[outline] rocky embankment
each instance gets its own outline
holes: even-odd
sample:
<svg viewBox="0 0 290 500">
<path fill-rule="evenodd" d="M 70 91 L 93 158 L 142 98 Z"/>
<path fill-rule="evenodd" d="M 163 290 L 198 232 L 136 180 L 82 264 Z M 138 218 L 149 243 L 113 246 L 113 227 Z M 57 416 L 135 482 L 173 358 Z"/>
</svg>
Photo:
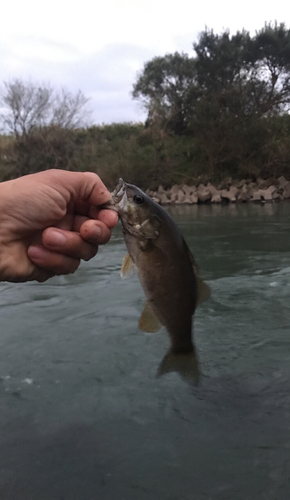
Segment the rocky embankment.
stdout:
<svg viewBox="0 0 290 500">
<path fill-rule="evenodd" d="M 163 205 L 170 204 L 186 204 L 209 203 L 226 203 L 249 202 L 259 202 L 257 203 L 273 202 L 290 199 L 290 181 L 287 181 L 283 175 L 277 179 L 258 179 L 254 182 L 250 180 L 233 181 L 229 178 L 224 181 L 217 186 L 210 183 L 195 185 L 174 185 L 168 190 L 159 185 L 158 191 L 147 191 L 148 194 L 159 203 Z"/>
</svg>

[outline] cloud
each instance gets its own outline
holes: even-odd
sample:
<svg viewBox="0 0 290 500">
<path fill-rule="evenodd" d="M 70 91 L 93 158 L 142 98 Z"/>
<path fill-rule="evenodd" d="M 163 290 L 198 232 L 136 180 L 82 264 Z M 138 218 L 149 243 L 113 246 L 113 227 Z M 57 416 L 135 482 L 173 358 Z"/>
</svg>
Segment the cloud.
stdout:
<svg viewBox="0 0 290 500">
<path fill-rule="evenodd" d="M 99 122 L 144 119 L 145 114 L 132 99 L 130 94 L 138 72 L 142 70 L 144 62 L 156 56 L 177 51 L 193 54 L 192 45 L 206 25 L 218 32 L 225 28 L 230 28 L 231 32 L 244 28 L 253 31 L 261 28 L 264 22 L 277 18 L 282 21 L 288 18 L 288 4 L 281 0 L 264 4 L 261 15 L 261 6 L 249 0 L 239 4 L 231 4 L 226 0 L 209 0 L 199 5 L 189 0 L 179 0 L 178 4 L 162 0 L 106 0 L 106 2 L 97 2 L 93 0 L 83 0 L 80 5 L 67 0 L 51 0 L 46 11 L 38 0 L 16 0 L 12 2 L 6 2 L 0 32 L 0 57 L 1 79 L 6 80 L 13 78 L 30 79 L 34 81 L 49 82 L 54 87 L 64 86 L 70 91 L 82 90 L 86 96 L 91 98 L 91 104 L 94 110 L 93 118 Z"/>
<path fill-rule="evenodd" d="M 6 73 L 2 74 L 4 80 L 16 78 L 41 82 L 48 82 L 55 88 L 65 87 L 69 90 L 75 92 L 79 89 L 90 99 L 90 105 L 93 111 L 93 120 L 99 123 L 114 121 L 139 121 L 145 119 L 145 114 L 137 104 L 132 103 L 131 95 L 133 84 L 136 80 L 138 70 L 142 68 L 144 60 L 152 58 L 154 54 L 145 48 L 127 44 L 111 44 L 92 54 L 83 56 L 68 45 L 50 44 L 49 40 L 40 39 L 31 41 L 25 46 L 37 47 L 29 52 L 29 56 L 24 59 L 18 51 L 11 51 L 5 58 Z M 45 47 L 50 55 L 49 61 L 43 56 Z M 58 58 L 51 57 L 55 49 L 58 53 Z"/>
</svg>

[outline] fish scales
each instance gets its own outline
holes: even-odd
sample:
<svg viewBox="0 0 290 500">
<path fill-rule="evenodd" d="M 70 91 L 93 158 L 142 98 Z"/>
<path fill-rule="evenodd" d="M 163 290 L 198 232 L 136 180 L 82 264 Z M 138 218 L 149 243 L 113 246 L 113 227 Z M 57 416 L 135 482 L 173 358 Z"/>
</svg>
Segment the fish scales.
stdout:
<svg viewBox="0 0 290 500">
<path fill-rule="evenodd" d="M 172 349 L 176 352 L 188 351 L 193 349 L 191 332 L 192 328 L 192 316 L 194 312 L 196 303 L 196 280 L 189 257 L 184 249 L 182 237 L 173 239 L 171 232 L 171 224 L 167 222 L 161 225 L 159 237 L 151 241 L 145 251 L 140 250 L 139 240 L 130 234 L 125 232 L 124 237 L 130 255 L 137 268 L 140 281 L 146 296 L 154 312 L 171 337 Z"/>
</svg>

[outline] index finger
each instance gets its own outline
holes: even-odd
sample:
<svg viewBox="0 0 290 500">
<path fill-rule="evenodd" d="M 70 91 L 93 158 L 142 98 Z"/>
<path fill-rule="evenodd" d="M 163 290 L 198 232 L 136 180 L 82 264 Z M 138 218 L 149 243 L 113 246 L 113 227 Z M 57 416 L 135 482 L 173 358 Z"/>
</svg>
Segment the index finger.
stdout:
<svg viewBox="0 0 290 500">
<path fill-rule="evenodd" d="M 111 199 L 111 194 L 98 175 L 92 172 L 75 172 L 60 170 L 49 170 L 45 172 L 41 172 L 41 180 L 46 179 L 46 183 L 50 185 L 55 189 L 57 186 L 57 191 L 63 196 L 67 203 L 70 201 L 82 201 L 95 206 L 101 205 L 107 202 Z M 39 174 L 35 174 L 35 176 L 39 176 Z"/>
</svg>

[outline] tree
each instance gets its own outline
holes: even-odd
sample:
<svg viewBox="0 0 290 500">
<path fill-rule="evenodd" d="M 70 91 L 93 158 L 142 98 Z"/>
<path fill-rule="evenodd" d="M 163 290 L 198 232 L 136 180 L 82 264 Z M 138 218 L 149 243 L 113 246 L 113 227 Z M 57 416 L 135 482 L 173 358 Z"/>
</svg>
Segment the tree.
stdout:
<svg viewBox="0 0 290 500">
<path fill-rule="evenodd" d="M 149 125 L 158 122 L 162 128 L 173 131 L 177 134 L 184 132 L 187 127 L 187 111 L 189 96 L 195 76 L 195 66 L 194 61 L 185 54 L 180 54 L 176 52 L 175 54 L 168 54 L 163 57 L 157 57 L 145 64 L 144 68 L 133 88 L 133 98 L 140 99 L 147 110 L 148 114 L 147 120 Z"/>
<path fill-rule="evenodd" d="M 4 131 L 13 134 L 17 138 L 28 135 L 35 128 L 56 125 L 63 128 L 73 129 L 78 128 L 87 124 L 90 112 L 87 107 L 88 100 L 80 90 L 75 95 L 63 88 L 58 93 L 47 84 L 39 84 L 28 81 L 24 82 L 19 79 L 15 79 L 5 82 L 0 94 L 0 107 L 4 110 L 0 116 Z"/>
<path fill-rule="evenodd" d="M 163 57 L 156 57 L 146 63 L 133 88 L 133 98 L 141 100 L 148 112 L 148 122 L 156 121 L 176 133 L 181 133 L 187 130 L 198 117 L 197 108 L 200 113 L 199 102 L 205 99 L 216 102 L 220 113 L 231 113 L 238 117 L 261 116 L 265 114 L 288 111 L 290 102 L 290 32 L 284 24 L 268 23 L 252 37 L 245 29 L 233 35 L 227 30 L 218 35 L 207 28 L 200 34 L 197 42 L 193 44 L 196 57 L 190 58 L 185 54 L 168 54 Z"/>
<path fill-rule="evenodd" d="M 59 93 L 55 93 L 53 101 L 51 124 L 68 129 L 76 129 L 88 125 L 90 111 L 87 107 L 88 100 L 80 90 L 75 95 L 65 89 L 63 87 Z"/>
<path fill-rule="evenodd" d="M 276 23 L 265 23 L 264 27 L 259 31 L 257 31 L 252 43 L 253 65 L 253 73 L 255 77 L 261 84 L 264 91 L 257 99 L 257 104 L 263 113 L 270 111 L 282 113 L 289 110 L 290 98 L 290 30 L 286 28 L 284 23 L 280 24 Z"/>
<path fill-rule="evenodd" d="M 133 97 L 142 100 L 148 112 L 148 124 L 154 123 L 168 132 L 175 134 L 187 134 L 193 137 L 196 151 L 212 175 L 216 175 L 225 170 L 236 170 L 250 158 L 252 163 L 258 162 L 258 158 L 265 157 L 274 122 L 269 118 L 281 116 L 289 111 L 290 97 L 290 32 L 284 24 L 268 23 L 252 37 L 245 29 L 233 35 L 227 30 L 218 35 L 207 28 L 200 34 L 198 40 L 193 45 L 196 57 L 190 58 L 185 54 L 174 54 L 156 58 L 146 63 L 133 88 Z"/>
<path fill-rule="evenodd" d="M 262 157 L 265 162 L 265 151 L 269 151 L 269 144 L 273 145 L 271 137 L 275 136 L 274 123 L 269 117 L 285 114 L 289 109 L 290 95 L 290 32 L 284 24 L 268 23 L 252 37 L 244 30 L 231 36 L 227 30 L 220 35 L 214 34 L 212 30 L 205 30 L 194 45 L 197 56 L 196 64 L 198 85 L 201 97 L 196 101 L 194 110 L 191 114 L 191 129 L 207 154 L 212 171 L 217 171 L 226 167 L 234 172 L 250 160 L 258 166 Z"/>
</svg>

